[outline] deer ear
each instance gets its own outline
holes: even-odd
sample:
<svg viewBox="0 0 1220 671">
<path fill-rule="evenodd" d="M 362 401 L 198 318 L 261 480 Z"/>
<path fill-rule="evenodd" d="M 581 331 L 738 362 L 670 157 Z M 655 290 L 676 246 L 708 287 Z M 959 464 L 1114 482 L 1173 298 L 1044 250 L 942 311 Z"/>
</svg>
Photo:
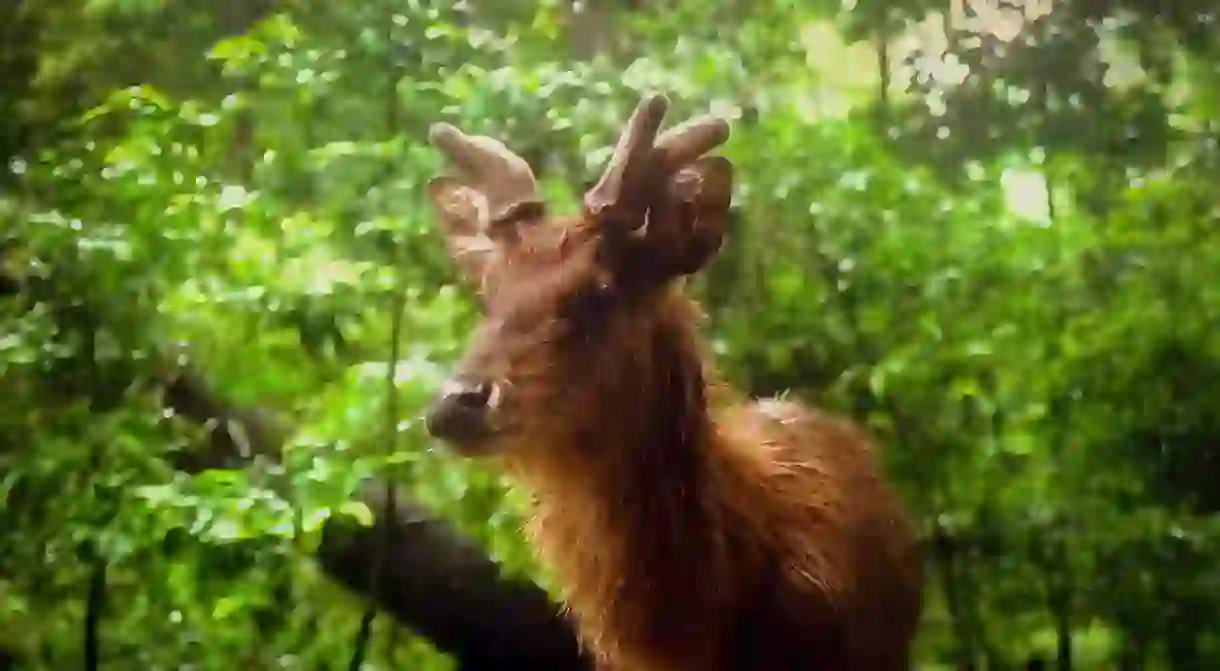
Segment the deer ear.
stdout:
<svg viewBox="0 0 1220 671">
<path fill-rule="evenodd" d="M 732 194 L 733 171 L 731 163 L 725 157 L 709 156 L 700 159 L 679 171 L 669 179 L 663 198 L 650 214 L 650 222 L 645 233 L 645 243 L 656 260 L 671 274 L 686 275 L 696 273 L 708 264 L 720 249 L 726 231 Z"/>
<path fill-rule="evenodd" d="M 486 232 L 489 216 L 486 197 L 478 191 L 465 185 L 450 177 L 438 177 L 429 181 L 426 188 L 428 200 L 437 215 L 449 254 L 467 280 L 478 286 L 481 282 L 486 264 L 495 247 Z"/>
</svg>

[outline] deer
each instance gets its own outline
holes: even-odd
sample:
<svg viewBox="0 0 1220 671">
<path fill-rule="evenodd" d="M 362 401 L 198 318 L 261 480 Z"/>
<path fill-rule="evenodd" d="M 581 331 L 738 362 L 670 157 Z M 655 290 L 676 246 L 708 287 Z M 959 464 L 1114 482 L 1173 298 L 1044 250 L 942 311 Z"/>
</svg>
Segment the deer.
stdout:
<svg viewBox="0 0 1220 671">
<path fill-rule="evenodd" d="M 885 476 L 871 436 L 851 420 L 813 409 L 787 396 L 752 399 L 720 378 L 702 340 L 703 311 L 685 291 L 686 280 L 710 264 L 724 242 L 733 190 L 733 165 L 711 151 L 729 140 L 729 121 L 709 114 L 659 132 L 670 101 L 661 93 L 644 95 L 625 125 L 604 173 L 586 192 L 578 215 L 551 215 L 530 165 L 495 138 L 468 134 L 445 122 L 432 123 L 427 136 L 448 169 L 427 183 L 426 194 L 462 283 L 471 288 L 481 314 L 463 352 L 423 414 L 428 433 L 456 457 L 495 463 L 531 500 L 524 531 L 542 566 L 556 582 L 562 606 L 598 671 L 713 671 L 746 670 L 895 671 L 908 669 L 921 609 L 922 561 L 912 522 Z"/>
</svg>

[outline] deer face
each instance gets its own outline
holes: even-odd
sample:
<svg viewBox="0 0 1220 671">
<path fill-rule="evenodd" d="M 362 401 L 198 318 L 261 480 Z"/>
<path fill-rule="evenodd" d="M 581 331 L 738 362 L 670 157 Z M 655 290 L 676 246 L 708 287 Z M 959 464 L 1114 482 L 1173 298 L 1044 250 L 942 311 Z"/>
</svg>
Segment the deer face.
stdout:
<svg viewBox="0 0 1220 671">
<path fill-rule="evenodd" d="M 475 287 L 483 316 L 451 378 L 438 393 L 426 417 L 430 433 L 466 455 L 488 454 L 579 438 L 579 431 L 593 429 L 603 405 L 630 401 L 645 379 L 649 360 L 645 353 L 663 315 L 673 279 L 699 271 L 714 256 L 722 241 L 732 187 L 731 165 L 723 158 L 702 156 L 727 139 L 728 125 L 720 119 L 700 118 L 656 136 L 667 105 L 663 97 L 645 98 L 628 123 L 604 176 L 584 197 L 583 213 L 569 218 L 547 217 L 529 166 L 495 139 L 467 136 L 451 126 L 434 125 L 430 139 L 460 175 L 433 179 L 428 194 L 445 233 L 447 248 L 466 281 Z"/>
</svg>

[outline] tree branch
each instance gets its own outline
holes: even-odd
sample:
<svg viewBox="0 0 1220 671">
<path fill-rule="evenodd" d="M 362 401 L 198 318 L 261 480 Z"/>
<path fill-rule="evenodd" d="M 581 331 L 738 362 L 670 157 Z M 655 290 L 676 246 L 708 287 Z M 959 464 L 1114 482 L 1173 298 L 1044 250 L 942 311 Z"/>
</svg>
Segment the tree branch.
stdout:
<svg viewBox="0 0 1220 671">
<path fill-rule="evenodd" d="M 369 578 L 387 524 L 392 565 L 373 600 L 397 621 L 431 640 L 436 647 L 454 657 L 463 671 L 531 669 L 541 671 L 586 671 L 594 667 L 580 649 L 575 632 L 545 592 L 531 581 L 501 577 L 498 565 L 470 540 L 461 536 L 449 523 L 435 518 L 421 506 L 398 495 L 394 506 L 386 508 L 386 487 L 372 482 L 361 495 L 374 513 L 374 524 L 367 528 L 334 518 L 325 525 L 318 558 L 325 573 L 336 582 L 360 594 L 369 593 Z M 278 460 L 290 429 L 270 411 L 236 406 L 211 387 L 199 373 L 178 363 L 172 353 L 162 353 L 152 372 L 152 383 L 162 388 L 162 404 L 184 420 L 208 428 L 207 439 L 191 450 L 165 456 L 175 468 L 192 474 L 209 469 L 240 467 L 256 455 Z M 51 278 L 44 278 L 36 288 L 0 267 L 0 296 L 25 300 L 33 294 L 56 296 Z M 91 396 L 112 397 L 114 390 L 129 387 L 137 368 L 123 364 L 106 373 L 119 378 L 100 388 L 74 390 Z M 96 313 L 96 306 L 76 305 L 94 323 L 105 323 Z M 0 650 L 0 670 L 6 659 Z"/>
<path fill-rule="evenodd" d="M 559 671 L 592 669 L 592 664 L 580 651 L 574 631 L 542 589 L 530 581 L 502 577 L 494 561 L 446 522 L 433 518 L 424 508 L 399 496 L 388 519 L 383 518 L 387 491 L 382 484 L 370 484 L 361 496 L 375 515 L 375 524 L 369 528 L 334 518 L 325 525 L 318 559 L 327 575 L 354 592 L 366 593 L 378 548 L 389 524 L 391 564 L 373 601 L 396 619 L 429 639 L 438 648 L 454 656 L 464 671 L 529 669 Z M 186 370 L 165 379 L 165 405 L 186 420 L 212 427 L 207 444 L 199 451 L 179 457 L 177 466 L 187 471 L 230 466 L 243 459 L 238 446 L 248 445 L 252 454 L 277 456 L 287 431 L 266 412 L 229 405 L 196 374 Z"/>
</svg>

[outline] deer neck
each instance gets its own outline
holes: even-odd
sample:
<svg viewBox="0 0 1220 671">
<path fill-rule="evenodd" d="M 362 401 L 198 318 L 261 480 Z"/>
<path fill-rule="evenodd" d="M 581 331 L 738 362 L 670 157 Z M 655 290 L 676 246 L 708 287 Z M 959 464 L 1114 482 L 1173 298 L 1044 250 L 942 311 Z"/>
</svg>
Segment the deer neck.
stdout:
<svg viewBox="0 0 1220 671">
<path fill-rule="evenodd" d="M 589 415 L 573 432 L 536 462 L 527 458 L 520 470 L 542 500 L 552 493 L 565 510 L 567 501 L 579 499 L 596 508 L 605 508 L 606 524 L 634 525 L 628 514 L 638 507 L 647 508 L 647 515 L 673 514 L 688 507 L 687 499 L 697 500 L 707 474 L 710 453 L 715 450 L 716 430 L 708 403 L 714 388 L 707 381 L 708 373 L 688 319 L 675 311 L 673 319 L 656 324 L 645 352 L 637 352 L 636 363 L 641 373 L 620 381 L 599 396 L 600 408 Z"/>
<path fill-rule="evenodd" d="M 650 382 L 631 404 L 622 404 L 590 429 L 579 447 L 566 453 L 565 460 L 550 465 L 557 470 L 528 477 L 535 497 L 535 514 L 528 528 L 540 557 L 556 577 L 566 603 L 579 618 L 582 633 L 596 649 L 611 651 L 621 648 L 649 649 L 656 646 L 648 639 L 663 629 L 690 627 L 680 638 L 693 641 L 706 640 L 705 623 L 689 614 L 692 603 L 709 613 L 721 611 L 718 600 L 732 597 L 715 587 L 732 583 L 728 576 L 733 566 L 723 507 L 717 493 L 717 434 L 708 401 L 712 391 L 694 341 L 659 334 L 653 345 Z"/>
</svg>

